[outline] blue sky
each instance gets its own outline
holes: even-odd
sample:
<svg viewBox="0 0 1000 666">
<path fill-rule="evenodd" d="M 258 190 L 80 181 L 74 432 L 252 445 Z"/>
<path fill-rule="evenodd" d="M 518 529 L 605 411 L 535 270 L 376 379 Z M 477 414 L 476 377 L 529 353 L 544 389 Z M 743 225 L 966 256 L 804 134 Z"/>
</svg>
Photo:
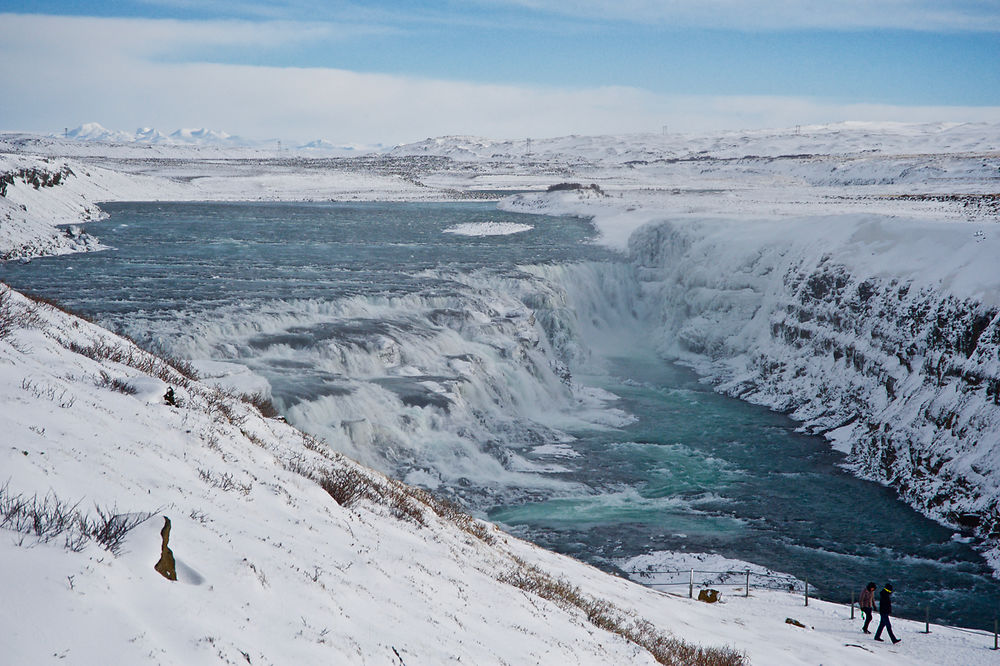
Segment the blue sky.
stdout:
<svg viewBox="0 0 1000 666">
<path fill-rule="evenodd" d="M 2 68 L 0 86 L 15 93 L 0 103 L 0 129 L 48 131 L 93 120 L 114 128 L 204 126 L 257 137 L 391 143 L 447 133 L 474 133 L 507 138 L 572 133 L 655 131 L 666 125 L 679 131 L 779 126 L 843 120 L 1000 120 L 1000 0 L 615 0 L 508 0 L 336 2 L 286 0 L 282 2 L 169 0 L 106 2 L 65 1 L 0 3 L 0 57 L 18 66 Z"/>
</svg>

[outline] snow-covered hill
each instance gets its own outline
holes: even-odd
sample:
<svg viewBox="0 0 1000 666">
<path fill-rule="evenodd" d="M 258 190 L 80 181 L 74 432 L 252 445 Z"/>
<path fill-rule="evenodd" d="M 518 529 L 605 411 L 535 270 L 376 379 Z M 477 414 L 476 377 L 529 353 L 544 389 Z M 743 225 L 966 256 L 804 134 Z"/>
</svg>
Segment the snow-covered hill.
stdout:
<svg viewBox="0 0 1000 666">
<path fill-rule="evenodd" d="M 97 151 L 106 154 L 109 148 L 164 146 L 175 148 L 207 148 L 219 151 L 235 151 L 240 152 L 250 149 L 254 151 L 286 154 L 290 151 L 299 151 L 305 154 L 321 154 L 326 156 L 360 154 L 381 150 L 381 146 L 367 146 L 352 144 L 339 145 L 324 139 L 318 139 L 301 144 L 285 143 L 277 139 L 257 140 L 230 134 L 224 131 L 205 128 L 181 128 L 167 134 L 153 127 L 141 127 L 130 133 L 125 131 L 108 129 L 95 122 L 89 122 L 72 129 L 66 129 L 62 134 L 51 134 L 46 138 L 51 145 L 69 142 L 80 144 L 91 144 L 90 149 L 93 153 L 96 144 Z"/>
<path fill-rule="evenodd" d="M 14 154 L 0 155 L 0 260 L 103 249 L 96 240 L 80 232 L 74 225 L 79 222 L 98 219 L 103 216 L 96 202 L 121 197 L 123 192 L 144 197 L 176 195 L 176 188 L 171 188 L 170 183 L 139 176 L 133 176 L 77 162 Z"/>
<path fill-rule="evenodd" d="M 869 154 L 881 155 L 952 154 L 994 152 L 1000 149 L 1000 124 L 972 123 L 939 123 L 917 124 L 845 122 L 785 129 L 722 132 L 701 136 L 674 134 L 641 134 L 618 136 L 570 136 L 554 138 L 496 141 L 480 137 L 456 136 L 432 138 L 394 148 L 391 153 L 399 155 L 437 155 L 465 161 L 478 161 L 508 159 L 529 160 L 588 160 L 597 162 L 623 164 L 661 161 L 737 159 L 759 157 L 769 158 L 799 156 Z"/>
</svg>

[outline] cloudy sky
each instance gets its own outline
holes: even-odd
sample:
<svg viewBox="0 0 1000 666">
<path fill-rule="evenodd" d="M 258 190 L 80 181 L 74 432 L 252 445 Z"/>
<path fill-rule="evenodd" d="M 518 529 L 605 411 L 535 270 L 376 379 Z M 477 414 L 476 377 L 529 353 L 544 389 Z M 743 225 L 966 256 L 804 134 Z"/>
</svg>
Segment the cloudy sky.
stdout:
<svg viewBox="0 0 1000 666">
<path fill-rule="evenodd" d="M 330 0 L 48 0 L 0 1 L 0 130 L 55 132 L 90 121 L 128 132 L 147 125 L 162 130 L 205 127 L 253 138 L 302 142 L 322 138 L 339 143 L 390 144 L 449 134 L 513 138 L 582 134 L 760 128 L 849 120 L 948 121 L 1000 121 L 1000 0 L 373 0 L 365 3 Z"/>
</svg>

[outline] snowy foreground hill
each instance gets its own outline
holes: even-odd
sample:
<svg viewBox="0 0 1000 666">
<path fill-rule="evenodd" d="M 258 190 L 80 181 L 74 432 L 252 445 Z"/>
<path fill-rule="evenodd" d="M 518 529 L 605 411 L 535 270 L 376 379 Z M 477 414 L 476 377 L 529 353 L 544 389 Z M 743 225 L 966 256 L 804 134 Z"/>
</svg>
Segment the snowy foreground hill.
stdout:
<svg viewBox="0 0 1000 666">
<path fill-rule="evenodd" d="M 720 605 L 655 592 L 514 539 L 417 490 L 368 471 L 237 397 L 192 379 L 98 327 L 4 289 L 0 313 L 0 421 L 7 445 L 0 452 L 0 587 L 4 592 L 0 663 L 552 663 L 694 663 L 700 647 L 717 663 L 802 664 L 906 663 L 955 664 L 993 663 L 992 637 L 897 620 L 904 642 L 894 647 L 863 641 L 848 608 L 778 592 L 725 593 Z M 480 190 L 538 190 L 505 199 L 504 208 L 592 216 L 606 244 L 628 253 L 638 306 L 654 325 L 663 355 L 689 363 L 726 392 L 786 411 L 848 452 L 856 473 L 894 485 L 909 502 L 944 522 L 975 530 L 996 566 L 1000 488 L 1000 232 L 1000 127 L 985 125 L 876 126 L 839 125 L 708 137 L 579 137 L 516 143 L 451 137 L 398 148 L 393 154 L 338 160 L 215 151 L 209 157 L 192 147 L 79 144 L 48 137 L 0 134 L 0 258 L 27 261 L 40 254 L 101 250 L 101 243 L 71 225 L 102 216 L 97 203 L 113 200 L 418 200 L 481 196 Z M 170 582 L 155 571 L 166 516 L 178 580 Z M 599 185 L 543 191 L 567 180 Z"/>
</svg>

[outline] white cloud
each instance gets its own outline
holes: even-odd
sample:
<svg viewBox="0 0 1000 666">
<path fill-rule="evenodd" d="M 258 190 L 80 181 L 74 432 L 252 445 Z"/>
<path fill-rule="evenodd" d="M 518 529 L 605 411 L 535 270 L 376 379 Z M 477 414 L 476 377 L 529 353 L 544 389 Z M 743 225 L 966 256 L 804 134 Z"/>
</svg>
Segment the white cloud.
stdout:
<svg viewBox="0 0 1000 666">
<path fill-rule="evenodd" d="M 936 32 L 949 31 L 1000 32 L 1000 4 L 995 0 L 612 0 L 480 0 L 485 4 L 496 6 L 514 6 L 569 16 L 660 23 L 682 27 L 747 30 L 823 29 L 899 29 Z"/>
<path fill-rule="evenodd" d="M 0 14 L 0 52 L 11 55 L 45 57 L 44 49 L 54 49 L 86 56 L 115 53 L 134 58 L 174 54 L 183 49 L 226 47 L 256 47 L 267 48 L 339 39 L 357 39 L 372 34 L 383 34 L 394 29 L 376 25 L 317 22 L 221 20 L 186 21 L 171 19 L 104 18 L 13 14 Z"/>
<path fill-rule="evenodd" d="M 498 138 L 657 131 L 665 124 L 675 131 L 769 127 L 847 120 L 910 120 L 1000 121 L 1000 108 L 917 108 L 862 105 L 833 105 L 802 99 L 774 97 L 719 97 L 662 95 L 630 87 L 598 87 L 575 89 L 470 83 L 319 68 L 288 68 L 163 61 L 150 58 L 178 44 L 218 44 L 234 38 L 227 25 L 133 20 L 79 19 L 0 15 L 0 129 L 54 132 L 92 119 L 110 128 L 130 130 L 149 125 L 168 132 L 179 127 L 207 127 L 253 138 L 279 138 L 297 142 L 323 137 L 337 142 L 394 143 L 447 134 L 476 134 Z M 241 38 L 265 43 L 286 38 L 285 25 L 242 26 Z"/>
</svg>

